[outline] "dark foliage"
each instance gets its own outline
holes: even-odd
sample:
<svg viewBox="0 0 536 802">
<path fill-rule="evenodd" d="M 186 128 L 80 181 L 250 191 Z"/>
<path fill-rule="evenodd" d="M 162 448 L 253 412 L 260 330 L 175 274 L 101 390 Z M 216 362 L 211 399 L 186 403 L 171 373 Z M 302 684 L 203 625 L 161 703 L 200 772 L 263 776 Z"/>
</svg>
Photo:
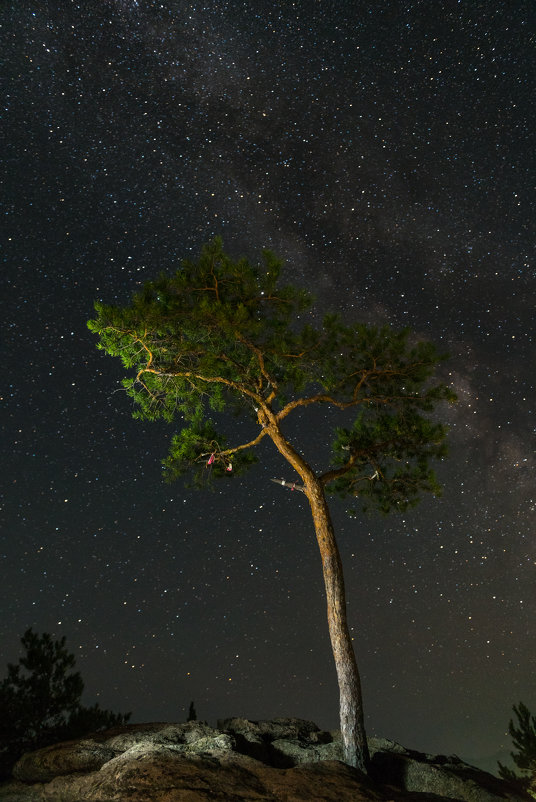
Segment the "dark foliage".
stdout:
<svg viewBox="0 0 536 802">
<path fill-rule="evenodd" d="M 65 638 L 55 642 L 48 633 L 36 634 L 30 627 L 20 640 L 26 652 L 17 665 L 9 664 L 7 676 L 0 682 L 0 776 L 7 776 L 15 762 L 24 752 L 34 750 L 55 742 L 75 738 L 87 733 L 126 723 L 131 715 L 116 714 L 100 708 L 98 704 L 87 708 L 80 703 L 84 685 L 80 673 L 74 670 L 75 658 L 65 647 Z"/>
<path fill-rule="evenodd" d="M 498 762 L 500 777 L 526 789 L 536 776 L 536 718 L 521 701 L 518 706 L 514 705 L 513 710 L 517 718 L 517 727 L 511 719 L 508 730 L 517 752 L 512 752 L 511 756 L 515 764 L 523 772 L 520 774 Z"/>
</svg>

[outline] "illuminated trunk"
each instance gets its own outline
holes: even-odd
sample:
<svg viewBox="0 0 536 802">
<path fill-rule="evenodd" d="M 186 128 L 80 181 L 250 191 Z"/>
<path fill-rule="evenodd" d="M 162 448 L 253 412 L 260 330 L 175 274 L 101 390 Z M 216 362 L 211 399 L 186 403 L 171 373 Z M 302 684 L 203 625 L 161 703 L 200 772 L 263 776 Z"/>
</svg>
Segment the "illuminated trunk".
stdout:
<svg viewBox="0 0 536 802">
<path fill-rule="evenodd" d="M 347 624 L 345 590 L 342 564 L 323 487 L 316 479 L 310 480 L 306 483 L 306 494 L 309 500 L 313 517 L 317 539 L 321 555 L 326 593 L 328 625 L 338 681 L 340 698 L 340 723 L 345 762 L 367 773 L 368 768 L 369 755 L 364 723 L 362 695 L 360 679 L 355 655 Z"/>
<path fill-rule="evenodd" d="M 355 655 L 347 623 L 345 591 L 342 564 L 325 495 L 323 484 L 317 479 L 309 466 L 286 439 L 272 416 L 269 434 L 278 450 L 300 475 L 304 483 L 304 491 L 310 503 L 317 539 L 321 555 L 326 593 L 328 625 L 338 681 L 340 701 L 340 723 L 345 762 L 364 772 L 368 771 L 369 755 L 364 723 L 361 683 Z"/>
</svg>

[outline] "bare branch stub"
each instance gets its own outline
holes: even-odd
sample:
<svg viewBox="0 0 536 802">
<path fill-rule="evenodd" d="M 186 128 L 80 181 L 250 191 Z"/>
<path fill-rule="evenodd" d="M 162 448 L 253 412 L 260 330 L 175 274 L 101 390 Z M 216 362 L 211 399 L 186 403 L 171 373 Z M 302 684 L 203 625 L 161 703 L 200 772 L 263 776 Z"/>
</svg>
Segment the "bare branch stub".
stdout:
<svg viewBox="0 0 536 802">
<path fill-rule="evenodd" d="M 305 493 L 305 487 L 302 485 L 298 485 L 294 482 L 290 482 L 283 479 L 277 479 L 273 478 L 270 480 L 290 489 L 292 491 L 297 490 Z"/>
</svg>

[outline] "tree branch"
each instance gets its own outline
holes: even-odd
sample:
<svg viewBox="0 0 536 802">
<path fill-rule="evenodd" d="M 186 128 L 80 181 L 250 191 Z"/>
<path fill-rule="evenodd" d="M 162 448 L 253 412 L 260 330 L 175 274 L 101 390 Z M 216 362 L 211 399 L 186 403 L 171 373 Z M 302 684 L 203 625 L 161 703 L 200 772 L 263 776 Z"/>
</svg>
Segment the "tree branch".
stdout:
<svg viewBox="0 0 536 802">
<path fill-rule="evenodd" d="M 276 381 L 271 377 L 266 368 L 263 353 L 258 347 L 241 337 L 235 332 L 236 339 L 244 345 L 255 354 L 260 368 L 261 374 L 272 389 L 266 400 L 267 405 L 276 397 L 278 387 Z"/>
<path fill-rule="evenodd" d="M 225 456 L 233 454 L 241 450 L 247 449 L 256 446 L 262 439 L 268 433 L 266 429 L 262 429 L 258 436 L 249 442 L 235 447 L 223 450 L 220 452 L 222 456 Z"/>
<path fill-rule="evenodd" d="M 360 404 L 387 404 L 399 400 L 409 401 L 412 400 L 418 400 L 420 396 L 384 396 L 355 398 L 351 400 L 343 401 L 326 394 L 318 394 L 310 397 L 296 399 L 288 403 L 277 415 L 277 419 L 281 420 L 298 407 L 304 407 L 318 403 L 329 403 L 341 410 L 345 410 Z"/>
<path fill-rule="evenodd" d="M 349 472 L 353 467 L 358 457 L 363 455 L 363 453 L 356 452 L 350 456 L 345 465 L 339 468 L 328 471 L 318 477 L 320 481 L 324 486 L 330 482 L 333 481 Z"/>
<path fill-rule="evenodd" d="M 180 371 L 172 372 L 160 370 L 156 368 L 150 368 L 146 367 L 139 370 L 135 380 L 146 387 L 140 378 L 143 373 L 148 372 L 156 375 L 160 377 L 179 378 L 184 378 L 188 379 L 195 378 L 207 383 L 219 383 L 232 388 L 239 393 L 247 396 L 254 400 L 257 404 L 261 404 L 262 400 L 258 393 L 254 392 L 245 386 L 232 380 L 217 376 L 213 377 L 208 377 L 197 373 L 193 371 Z"/>
<path fill-rule="evenodd" d="M 353 466 L 347 463 L 345 466 L 325 473 L 319 477 L 319 481 L 325 486 L 332 481 L 343 476 L 351 470 Z M 365 475 L 356 478 L 355 483 L 366 480 L 371 481 L 382 478 L 384 477 L 374 463 L 370 458 L 374 472 L 371 476 Z"/>
</svg>

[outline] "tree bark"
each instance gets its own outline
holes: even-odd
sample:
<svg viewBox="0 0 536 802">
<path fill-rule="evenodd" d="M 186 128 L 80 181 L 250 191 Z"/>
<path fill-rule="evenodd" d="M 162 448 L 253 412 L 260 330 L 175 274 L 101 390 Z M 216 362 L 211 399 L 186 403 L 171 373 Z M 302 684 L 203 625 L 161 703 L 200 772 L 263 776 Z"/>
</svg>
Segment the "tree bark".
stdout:
<svg viewBox="0 0 536 802">
<path fill-rule="evenodd" d="M 367 773 L 370 760 L 364 722 L 362 694 L 360 678 L 357 663 L 347 622 L 345 591 L 342 563 L 334 532 L 330 514 L 322 484 L 316 478 L 307 482 L 306 494 L 309 500 L 322 561 L 324 581 L 326 593 L 328 625 L 338 681 L 340 698 L 340 723 L 345 762 Z"/>
<path fill-rule="evenodd" d="M 300 475 L 304 483 L 304 491 L 309 501 L 322 561 L 324 581 L 326 593 L 328 625 L 338 681 L 340 701 L 340 723 L 345 762 L 367 774 L 370 760 L 364 722 L 362 694 L 358 667 L 347 623 L 345 590 L 342 563 L 323 486 L 310 467 L 286 439 L 272 417 L 268 433 L 279 451 Z"/>
</svg>

